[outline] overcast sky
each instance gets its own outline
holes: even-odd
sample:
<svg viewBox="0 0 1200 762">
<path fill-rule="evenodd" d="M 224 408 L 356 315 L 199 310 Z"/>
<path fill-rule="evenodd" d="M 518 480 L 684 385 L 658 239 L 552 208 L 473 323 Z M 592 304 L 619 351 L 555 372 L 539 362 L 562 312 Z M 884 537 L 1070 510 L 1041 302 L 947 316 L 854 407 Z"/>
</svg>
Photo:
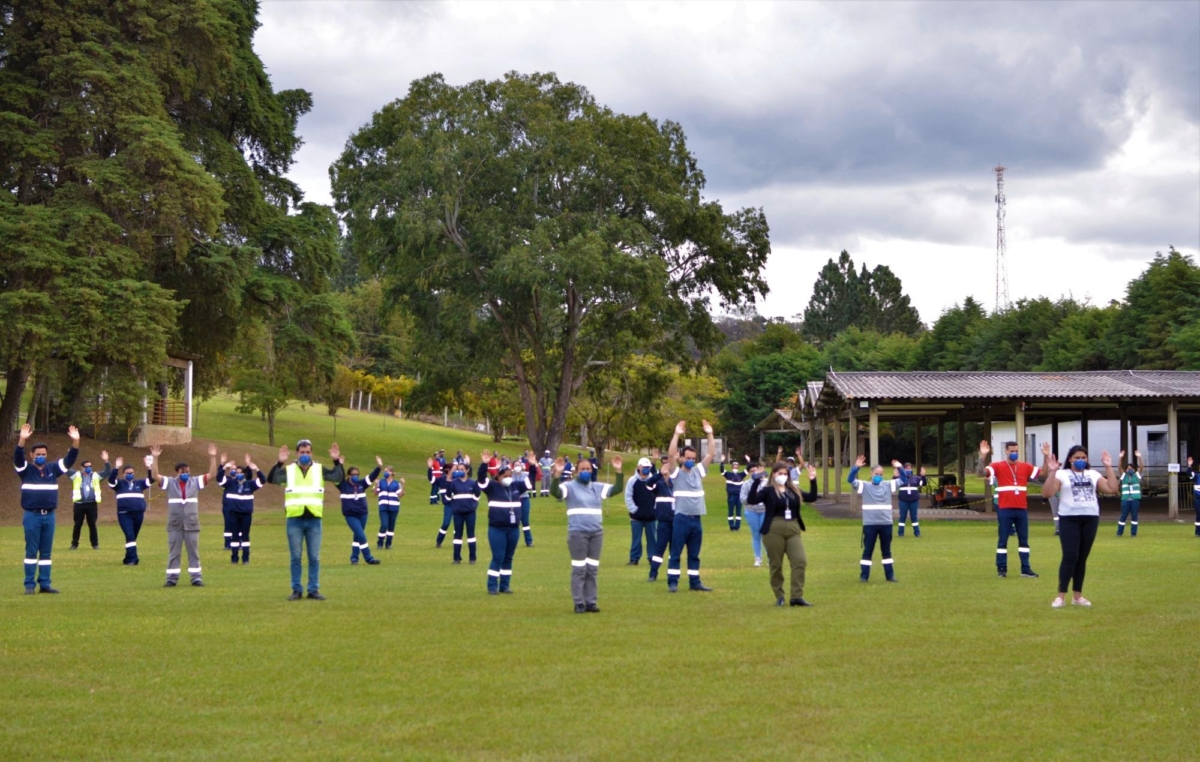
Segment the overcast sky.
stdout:
<svg viewBox="0 0 1200 762">
<path fill-rule="evenodd" d="M 349 137 L 383 105 L 405 95 L 410 81 L 438 71 L 451 83 L 500 78 L 506 71 L 548 71 L 588 87 L 598 101 L 618 111 L 679 121 L 708 181 L 706 195 L 730 208 L 761 205 L 771 226 L 770 295 L 757 308 L 764 315 L 789 317 L 804 310 L 820 266 L 846 248 L 858 263 L 887 264 L 898 274 L 927 323 L 967 294 L 993 306 L 996 222 L 994 165 L 1006 164 L 1008 268 L 1011 298 L 1071 294 L 1100 304 L 1122 296 L 1127 282 L 1170 245 L 1195 256 L 1200 248 L 1200 2 L 935 3 L 516 3 L 316 2 L 264 1 L 255 45 L 277 89 L 301 87 L 313 92 L 315 107 L 299 124 L 305 143 L 292 174 L 311 200 L 330 202 L 328 170 Z"/>
</svg>

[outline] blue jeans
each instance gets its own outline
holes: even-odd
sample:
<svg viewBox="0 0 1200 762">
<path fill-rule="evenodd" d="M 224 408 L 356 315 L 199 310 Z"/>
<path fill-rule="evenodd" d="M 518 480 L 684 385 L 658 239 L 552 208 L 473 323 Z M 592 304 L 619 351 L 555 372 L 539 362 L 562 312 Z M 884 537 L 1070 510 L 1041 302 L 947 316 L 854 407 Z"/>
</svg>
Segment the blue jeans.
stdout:
<svg viewBox="0 0 1200 762">
<path fill-rule="evenodd" d="M 643 521 L 631 519 L 632 540 L 630 554 L 630 562 L 635 563 L 639 562 L 643 554 L 642 537 L 644 532 L 646 541 L 646 552 L 648 556 L 652 553 L 656 542 L 656 524 L 655 520 Z"/>
<path fill-rule="evenodd" d="M 899 500 L 899 514 L 898 535 L 903 537 L 905 526 L 906 517 L 911 521 L 912 528 L 915 536 L 920 536 L 918 514 L 919 500 L 911 501 Z"/>
<path fill-rule="evenodd" d="M 747 510 L 744 515 L 745 519 L 751 530 L 752 545 L 754 553 L 756 559 L 762 559 L 762 539 L 761 530 L 765 517 L 765 513 Z"/>
<path fill-rule="evenodd" d="M 38 583 L 41 587 L 51 587 L 51 555 L 56 523 L 54 510 L 44 514 L 36 510 L 25 510 L 23 519 L 26 547 L 24 563 L 25 579 L 25 587 L 30 588 L 35 585 L 35 569 Z"/>
<path fill-rule="evenodd" d="M 352 532 L 352 550 L 350 558 L 351 563 L 358 563 L 360 552 L 363 558 L 369 561 L 373 559 L 366 536 L 366 526 L 367 516 L 349 515 L 343 514 L 345 520 Z"/>
<path fill-rule="evenodd" d="M 306 545 L 309 565 L 308 593 L 314 593 L 319 591 L 320 550 L 322 534 L 322 518 L 300 516 L 286 518 L 286 526 L 290 555 L 292 586 L 293 592 L 301 592 L 301 559 L 302 547 Z"/>
<path fill-rule="evenodd" d="M 1030 568 L 1029 558 L 1030 550 L 1028 543 L 1028 511 L 1023 509 L 998 509 L 998 532 L 999 536 L 997 548 L 996 564 L 999 569 L 1007 569 L 1007 548 L 1008 540 L 1014 527 L 1018 538 L 1020 562 L 1023 571 Z"/>
<path fill-rule="evenodd" d="M 703 533 L 702 517 L 677 513 L 673 525 L 673 533 L 671 543 L 671 552 L 668 564 L 668 581 L 677 584 L 680 576 L 680 562 L 683 549 L 687 548 L 687 565 L 689 580 L 689 587 L 700 587 L 700 550 L 702 545 Z"/>
<path fill-rule="evenodd" d="M 531 493 L 526 492 L 522 497 L 521 504 L 521 523 L 525 541 L 527 546 L 532 546 L 533 540 L 530 521 L 531 503 Z"/>
<path fill-rule="evenodd" d="M 521 535 L 518 526 L 500 527 L 488 526 L 488 539 L 492 554 L 492 559 L 489 565 L 487 581 L 488 591 L 496 590 L 503 591 L 510 589 L 513 559 Z"/>
<path fill-rule="evenodd" d="M 129 563 L 137 563 L 139 559 L 137 548 L 137 541 L 144 518 L 144 511 L 130 511 L 122 512 L 118 511 L 118 521 L 126 540 L 125 545 L 126 550 L 125 561 Z"/>
<path fill-rule="evenodd" d="M 385 547 L 390 548 L 394 537 L 396 521 L 399 513 L 399 508 L 392 506 L 381 506 L 379 510 L 380 528 L 377 540 L 379 547 Z"/>
<path fill-rule="evenodd" d="M 1131 520 L 1131 536 L 1136 536 L 1138 528 L 1138 514 L 1140 507 L 1140 500 L 1122 500 L 1120 518 L 1118 522 L 1117 533 L 1118 536 L 1123 535 L 1127 519 Z"/>
</svg>

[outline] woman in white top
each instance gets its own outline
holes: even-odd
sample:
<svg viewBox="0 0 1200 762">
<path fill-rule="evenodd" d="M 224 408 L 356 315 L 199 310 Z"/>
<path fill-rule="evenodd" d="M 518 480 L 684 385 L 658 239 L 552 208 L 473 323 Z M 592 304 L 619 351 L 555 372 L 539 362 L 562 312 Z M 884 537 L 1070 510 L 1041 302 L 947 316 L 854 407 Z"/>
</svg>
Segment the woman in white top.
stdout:
<svg viewBox="0 0 1200 762">
<path fill-rule="evenodd" d="M 1053 608 L 1063 608 L 1069 583 L 1072 583 L 1073 605 L 1089 607 L 1091 603 L 1081 595 L 1087 559 L 1095 539 L 1099 524 L 1098 490 L 1103 490 L 1109 494 L 1119 494 L 1120 487 L 1119 480 L 1112 466 L 1112 459 L 1107 451 L 1102 451 L 1101 460 L 1105 470 L 1104 475 L 1089 467 L 1087 449 L 1079 444 L 1070 448 L 1063 469 L 1054 455 L 1050 453 L 1050 443 L 1045 443 L 1042 448 L 1045 456 L 1045 473 L 1052 475 L 1046 479 L 1042 489 L 1042 497 L 1049 498 L 1059 494 L 1059 532 L 1062 554 L 1059 572 L 1058 595 L 1052 603 Z"/>
</svg>

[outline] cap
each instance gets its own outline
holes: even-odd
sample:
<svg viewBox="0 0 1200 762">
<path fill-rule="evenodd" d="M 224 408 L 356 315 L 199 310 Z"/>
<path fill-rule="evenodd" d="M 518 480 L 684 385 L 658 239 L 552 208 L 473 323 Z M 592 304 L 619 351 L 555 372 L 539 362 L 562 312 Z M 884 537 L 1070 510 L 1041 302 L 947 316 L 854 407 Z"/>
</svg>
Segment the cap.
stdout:
<svg viewBox="0 0 1200 762">
<path fill-rule="evenodd" d="M 644 457 L 639 460 L 637 464 L 639 468 L 648 467 L 652 467 L 652 463 L 649 458 Z"/>
</svg>

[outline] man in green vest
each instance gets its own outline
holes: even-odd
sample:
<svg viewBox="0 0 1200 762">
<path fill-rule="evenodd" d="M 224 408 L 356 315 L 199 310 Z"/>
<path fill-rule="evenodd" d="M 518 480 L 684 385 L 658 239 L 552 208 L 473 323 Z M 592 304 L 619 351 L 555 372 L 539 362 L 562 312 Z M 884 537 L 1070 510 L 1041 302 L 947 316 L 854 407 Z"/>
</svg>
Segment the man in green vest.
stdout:
<svg viewBox="0 0 1200 762">
<path fill-rule="evenodd" d="M 1118 537 L 1123 536 L 1127 520 L 1130 521 L 1130 535 L 1136 538 L 1138 529 L 1138 516 L 1141 499 L 1141 480 L 1140 471 L 1143 466 L 1140 451 L 1134 450 L 1136 465 L 1132 462 L 1126 463 L 1120 482 L 1121 492 L 1121 512 L 1116 533 Z M 1119 456 L 1122 462 L 1125 457 L 1125 451 L 1121 451 Z"/>
<path fill-rule="evenodd" d="M 68 470 L 67 475 L 71 482 L 73 491 L 72 497 L 74 512 L 74 524 L 70 549 L 77 550 L 83 523 L 86 518 L 89 531 L 89 538 L 93 549 L 98 549 L 98 535 L 97 528 L 98 508 L 102 498 L 101 484 L 107 479 L 111 472 L 107 451 L 102 451 L 101 456 L 105 470 L 96 473 L 90 460 L 83 461 L 80 470 Z"/>
<path fill-rule="evenodd" d="M 301 561 L 302 551 L 306 546 L 309 564 L 308 599 L 325 600 L 319 591 L 320 552 L 324 498 L 324 482 L 339 483 L 346 477 L 338 443 L 332 443 L 329 453 L 333 466 L 327 469 L 312 460 L 312 441 L 303 439 L 298 442 L 296 462 L 288 464 L 289 448 L 285 445 L 280 448 L 278 462 L 271 468 L 267 482 L 285 487 L 285 511 L 291 563 L 292 593 L 288 600 L 299 600 L 304 596 L 301 581 L 302 566 Z"/>
</svg>

